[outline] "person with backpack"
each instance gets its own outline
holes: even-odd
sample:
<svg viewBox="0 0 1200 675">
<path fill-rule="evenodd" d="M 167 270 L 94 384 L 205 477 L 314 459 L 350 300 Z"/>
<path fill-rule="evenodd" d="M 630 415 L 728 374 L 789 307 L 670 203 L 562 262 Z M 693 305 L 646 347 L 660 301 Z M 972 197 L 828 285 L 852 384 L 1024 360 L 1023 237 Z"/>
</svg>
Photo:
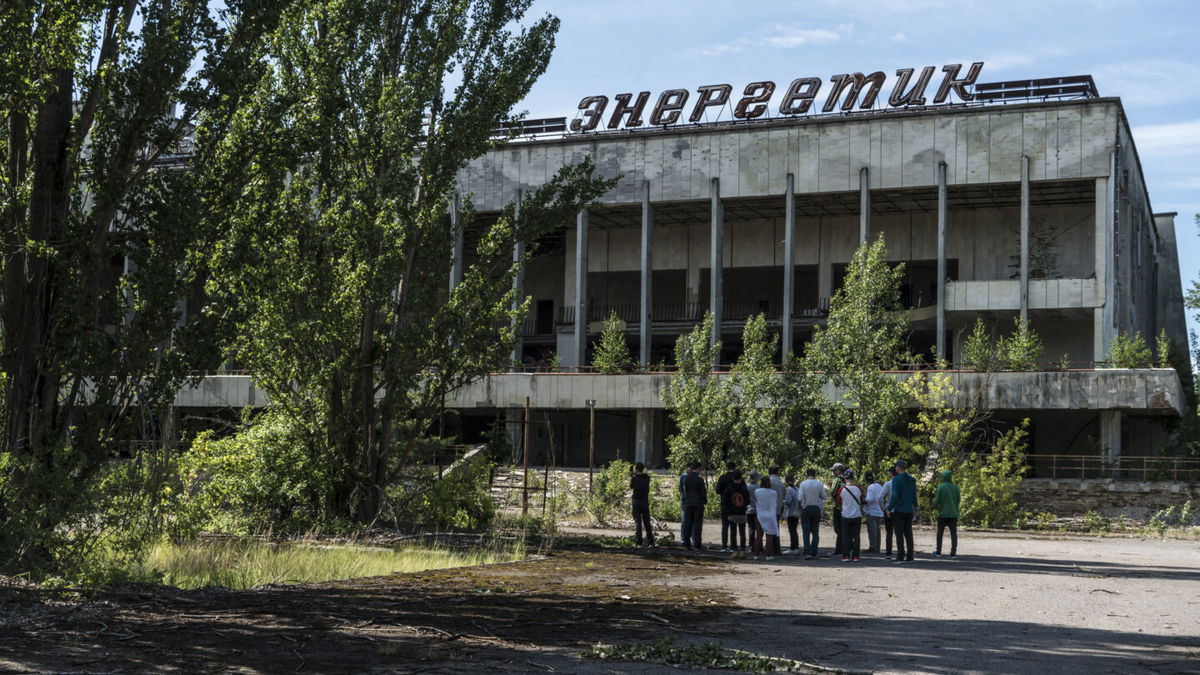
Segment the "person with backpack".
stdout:
<svg viewBox="0 0 1200 675">
<path fill-rule="evenodd" d="M 896 564 L 909 563 L 914 562 L 913 537 L 913 519 L 918 511 L 917 502 L 917 488 L 915 478 L 907 472 L 907 462 L 902 459 L 895 463 L 897 474 L 891 481 L 892 486 L 888 506 L 888 510 L 893 516 L 896 533 L 897 553 Z"/>
<path fill-rule="evenodd" d="M 727 485 L 721 496 L 721 504 L 722 510 L 730 524 L 729 543 L 731 550 L 731 558 L 744 558 L 747 546 L 747 517 L 746 512 L 751 502 L 751 496 L 740 471 L 734 471 L 731 483 Z"/>
<path fill-rule="evenodd" d="M 779 522 L 777 517 L 778 507 L 778 496 L 769 477 L 764 477 L 761 482 L 760 486 L 755 492 L 755 504 L 758 527 L 756 532 L 755 545 L 755 560 L 760 552 L 765 553 L 767 561 L 773 560 L 776 555 L 780 555 Z"/>
<path fill-rule="evenodd" d="M 950 531 L 951 544 L 949 557 L 955 560 L 957 548 L 957 524 L 960 514 L 960 507 L 961 495 L 960 488 L 952 480 L 952 471 L 945 470 L 940 473 L 941 481 L 935 490 L 934 501 L 935 506 L 938 510 L 936 548 L 933 556 L 940 556 L 942 552 L 943 534 L 947 526 Z"/>
<path fill-rule="evenodd" d="M 784 513 L 788 527 L 790 539 L 790 545 L 788 550 L 782 552 L 786 555 L 794 555 L 799 553 L 799 538 L 798 529 L 801 511 L 800 505 L 799 492 L 795 484 L 795 476 L 789 475 L 786 480 L 787 485 L 784 502 Z"/>
<path fill-rule="evenodd" d="M 836 463 L 830 468 L 835 478 L 831 491 L 834 496 L 834 506 L 833 510 L 832 521 L 835 537 L 835 546 L 833 551 L 828 554 L 831 557 L 844 554 L 844 543 L 842 525 L 841 521 L 842 517 L 842 511 L 837 499 L 837 495 L 844 484 L 843 474 L 846 469 L 845 465 L 841 463 Z"/>
<path fill-rule="evenodd" d="M 683 543 L 685 549 L 690 550 L 703 551 L 702 532 L 704 513 L 704 508 L 707 501 L 707 485 L 698 472 L 700 466 L 699 462 L 692 462 L 689 466 L 688 472 L 684 480 L 684 508 L 683 519 L 685 536 Z"/>
<path fill-rule="evenodd" d="M 645 530 L 647 546 L 654 547 L 654 539 L 649 508 L 649 496 L 651 484 L 651 477 L 645 473 L 645 465 L 639 461 L 635 466 L 634 472 L 630 480 L 632 513 L 635 524 L 636 545 L 641 548 L 643 541 L 643 526 Z"/>
<path fill-rule="evenodd" d="M 726 464 L 727 471 L 718 478 L 715 489 L 721 505 L 721 534 L 722 552 L 730 552 L 731 546 L 730 538 L 733 534 L 733 523 L 729 521 L 725 512 L 723 495 L 732 483 L 735 474 L 740 475 L 734 462 L 731 461 Z"/>
<path fill-rule="evenodd" d="M 860 542 L 862 519 L 864 503 L 864 493 L 861 487 L 856 484 L 854 472 L 847 468 L 843 474 L 844 484 L 835 496 L 835 501 L 840 503 L 842 511 L 841 519 L 843 530 L 843 541 L 844 547 L 841 562 L 860 562 Z"/>
<path fill-rule="evenodd" d="M 824 502 L 828 499 L 824 484 L 816 478 L 816 472 L 815 468 L 808 468 L 806 480 L 802 481 L 798 490 L 800 495 L 801 521 L 805 559 L 810 560 L 816 558 L 818 553 L 820 524 L 823 517 Z"/>
<path fill-rule="evenodd" d="M 866 488 L 865 513 L 867 520 L 867 525 L 869 545 L 866 552 L 876 554 L 880 553 L 880 527 L 884 514 L 881 501 L 883 486 L 875 479 L 873 474 L 868 473 L 865 479 Z"/>
</svg>

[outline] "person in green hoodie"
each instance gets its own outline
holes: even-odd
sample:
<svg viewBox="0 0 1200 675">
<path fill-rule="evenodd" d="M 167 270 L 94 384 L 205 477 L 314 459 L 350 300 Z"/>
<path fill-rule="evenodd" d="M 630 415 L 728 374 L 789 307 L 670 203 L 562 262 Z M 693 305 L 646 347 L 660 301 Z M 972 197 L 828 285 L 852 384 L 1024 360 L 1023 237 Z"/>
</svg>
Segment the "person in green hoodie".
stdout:
<svg viewBox="0 0 1200 675">
<path fill-rule="evenodd" d="M 957 548 L 957 524 L 960 513 L 959 509 L 961 497 L 960 488 L 952 480 L 952 471 L 946 469 L 940 473 L 941 481 L 935 490 L 934 501 L 938 513 L 937 524 L 936 550 L 933 555 L 941 556 L 944 530 L 948 527 L 950 531 L 951 544 L 949 557 L 955 560 Z"/>
</svg>

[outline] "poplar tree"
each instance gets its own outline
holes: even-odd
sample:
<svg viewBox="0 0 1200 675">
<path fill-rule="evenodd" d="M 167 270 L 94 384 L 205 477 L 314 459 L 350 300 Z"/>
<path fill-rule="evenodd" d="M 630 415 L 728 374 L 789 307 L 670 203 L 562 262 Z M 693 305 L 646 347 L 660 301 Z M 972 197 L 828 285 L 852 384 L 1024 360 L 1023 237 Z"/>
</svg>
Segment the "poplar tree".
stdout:
<svg viewBox="0 0 1200 675">
<path fill-rule="evenodd" d="M 513 275 L 524 260 L 513 261 L 514 241 L 535 242 L 542 234 L 569 223 L 579 209 L 610 188 L 611 182 L 593 179 L 590 161 L 567 168 L 492 219 L 475 218 L 470 194 L 464 195 L 460 221 L 468 240 L 462 281 L 448 294 L 454 236 L 448 213 L 458 173 L 468 161 L 499 145 L 494 131 L 515 119 L 512 112 L 547 66 L 559 23 L 551 16 L 525 21 L 529 0 L 313 0 L 289 6 L 272 37 L 253 96 L 238 112 L 219 158 L 208 170 L 239 188 L 213 203 L 230 225 L 229 233 L 211 253 L 212 277 L 206 288 L 239 339 L 232 352 L 330 472 L 325 511 L 362 524 L 375 520 L 388 504 L 388 489 L 442 405 L 445 393 L 482 374 L 505 367 L 527 304 L 512 292 Z"/>
</svg>

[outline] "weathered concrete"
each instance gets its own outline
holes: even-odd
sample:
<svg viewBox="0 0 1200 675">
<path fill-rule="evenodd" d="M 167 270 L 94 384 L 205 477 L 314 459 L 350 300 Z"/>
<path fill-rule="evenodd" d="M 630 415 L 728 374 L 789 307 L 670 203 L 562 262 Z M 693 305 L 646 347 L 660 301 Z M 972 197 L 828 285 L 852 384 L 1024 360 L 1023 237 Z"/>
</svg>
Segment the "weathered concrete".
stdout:
<svg viewBox="0 0 1200 675">
<path fill-rule="evenodd" d="M 1106 517 L 1118 517 L 1123 515 L 1144 520 L 1160 510 L 1173 507 L 1178 509 L 1191 500 L 1195 510 L 1200 511 L 1200 485 L 1174 481 L 1129 481 L 1106 479 L 1073 480 L 1061 479 L 1026 479 L 1021 483 L 1016 496 L 1022 510 L 1036 513 L 1049 512 L 1063 517 L 1080 516 L 1092 510 Z"/>
</svg>

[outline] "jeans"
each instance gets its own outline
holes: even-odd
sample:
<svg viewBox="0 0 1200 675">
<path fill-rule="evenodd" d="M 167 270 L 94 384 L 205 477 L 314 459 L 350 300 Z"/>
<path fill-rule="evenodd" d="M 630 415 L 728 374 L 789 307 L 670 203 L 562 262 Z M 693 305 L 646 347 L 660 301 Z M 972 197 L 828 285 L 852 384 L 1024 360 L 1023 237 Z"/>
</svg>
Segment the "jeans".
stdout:
<svg viewBox="0 0 1200 675">
<path fill-rule="evenodd" d="M 860 545 L 862 517 L 848 518 L 843 517 L 841 520 L 844 533 L 843 538 L 844 549 L 843 550 L 843 558 L 847 557 L 858 558 L 860 555 Z"/>
<path fill-rule="evenodd" d="M 869 543 L 868 552 L 875 553 L 880 553 L 880 525 L 883 518 L 880 516 L 873 516 L 867 516 L 867 526 Z"/>
<path fill-rule="evenodd" d="M 704 511 L 704 505 L 689 505 L 684 507 L 683 520 L 683 530 L 685 535 L 683 539 L 683 545 L 687 548 L 701 548 L 701 542 Z"/>
<path fill-rule="evenodd" d="M 769 556 L 776 556 L 782 554 L 779 535 L 764 535 L 765 539 L 765 553 Z"/>
<path fill-rule="evenodd" d="M 835 508 L 833 514 L 833 527 L 835 534 L 835 540 L 834 555 L 844 554 L 845 551 L 844 546 L 841 511 L 840 508 Z"/>
<path fill-rule="evenodd" d="M 894 527 L 893 516 L 888 514 L 885 511 L 884 521 L 884 525 L 886 532 L 886 555 L 890 557 L 893 549 Z"/>
<path fill-rule="evenodd" d="M 912 527 L 914 514 L 895 511 L 893 514 L 893 521 L 895 530 L 897 549 L 897 559 L 912 561 L 914 553 L 913 548 L 913 532 Z"/>
<path fill-rule="evenodd" d="M 751 529 L 751 547 L 752 553 L 756 556 L 763 552 L 764 540 L 765 533 L 755 515 L 749 515 L 748 518 Z"/>
<path fill-rule="evenodd" d="M 734 528 L 734 524 L 730 522 L 726 513 L 722 512 L 721 515 L 721 539 L 722 549 L 731 548 L 730 545 L 729 539 L 735 533 Z M 734 545 L 733 548 L 736 548 L 736 540 Z"/>
<path fill-rule="evenodd" d="M 804 549 L 804 554 L 810 556 L 817 556 L 819 541 L 819 531 L 821 522 L 822 514 L 821 508 L 817 506 L 807 506 L 802 511 L 801 521 Z"/>
<path fill-rule="evenodd" d="M 632 505 L 632 511 L 636 529 L 636 544 L 641 547 L 643 540 L 643 526 L 645 530 L 647 545 L 654 546 L 654 539 L 649 509 L 649 503 L 644 503 L 634 502 Z"/>
<path fill-rule="evenodd" d="M 787 523 L 790 539 L 790 550 L 795 551 L 799 548 L 798 524 L 801 518 L 789 516 L 787 519 Z"/>
<path fill-rule="evenodd" d="M 957 518 L 947 518 L 939 517 L 937 521 L 937 528 L 936 551 L 940 554 L 942 551 L 943 533 L 946 527 L 949 527 L 951 538 L 951 542 L 950 555 L 956 555 L 957 545 Z"/>
</svg>

